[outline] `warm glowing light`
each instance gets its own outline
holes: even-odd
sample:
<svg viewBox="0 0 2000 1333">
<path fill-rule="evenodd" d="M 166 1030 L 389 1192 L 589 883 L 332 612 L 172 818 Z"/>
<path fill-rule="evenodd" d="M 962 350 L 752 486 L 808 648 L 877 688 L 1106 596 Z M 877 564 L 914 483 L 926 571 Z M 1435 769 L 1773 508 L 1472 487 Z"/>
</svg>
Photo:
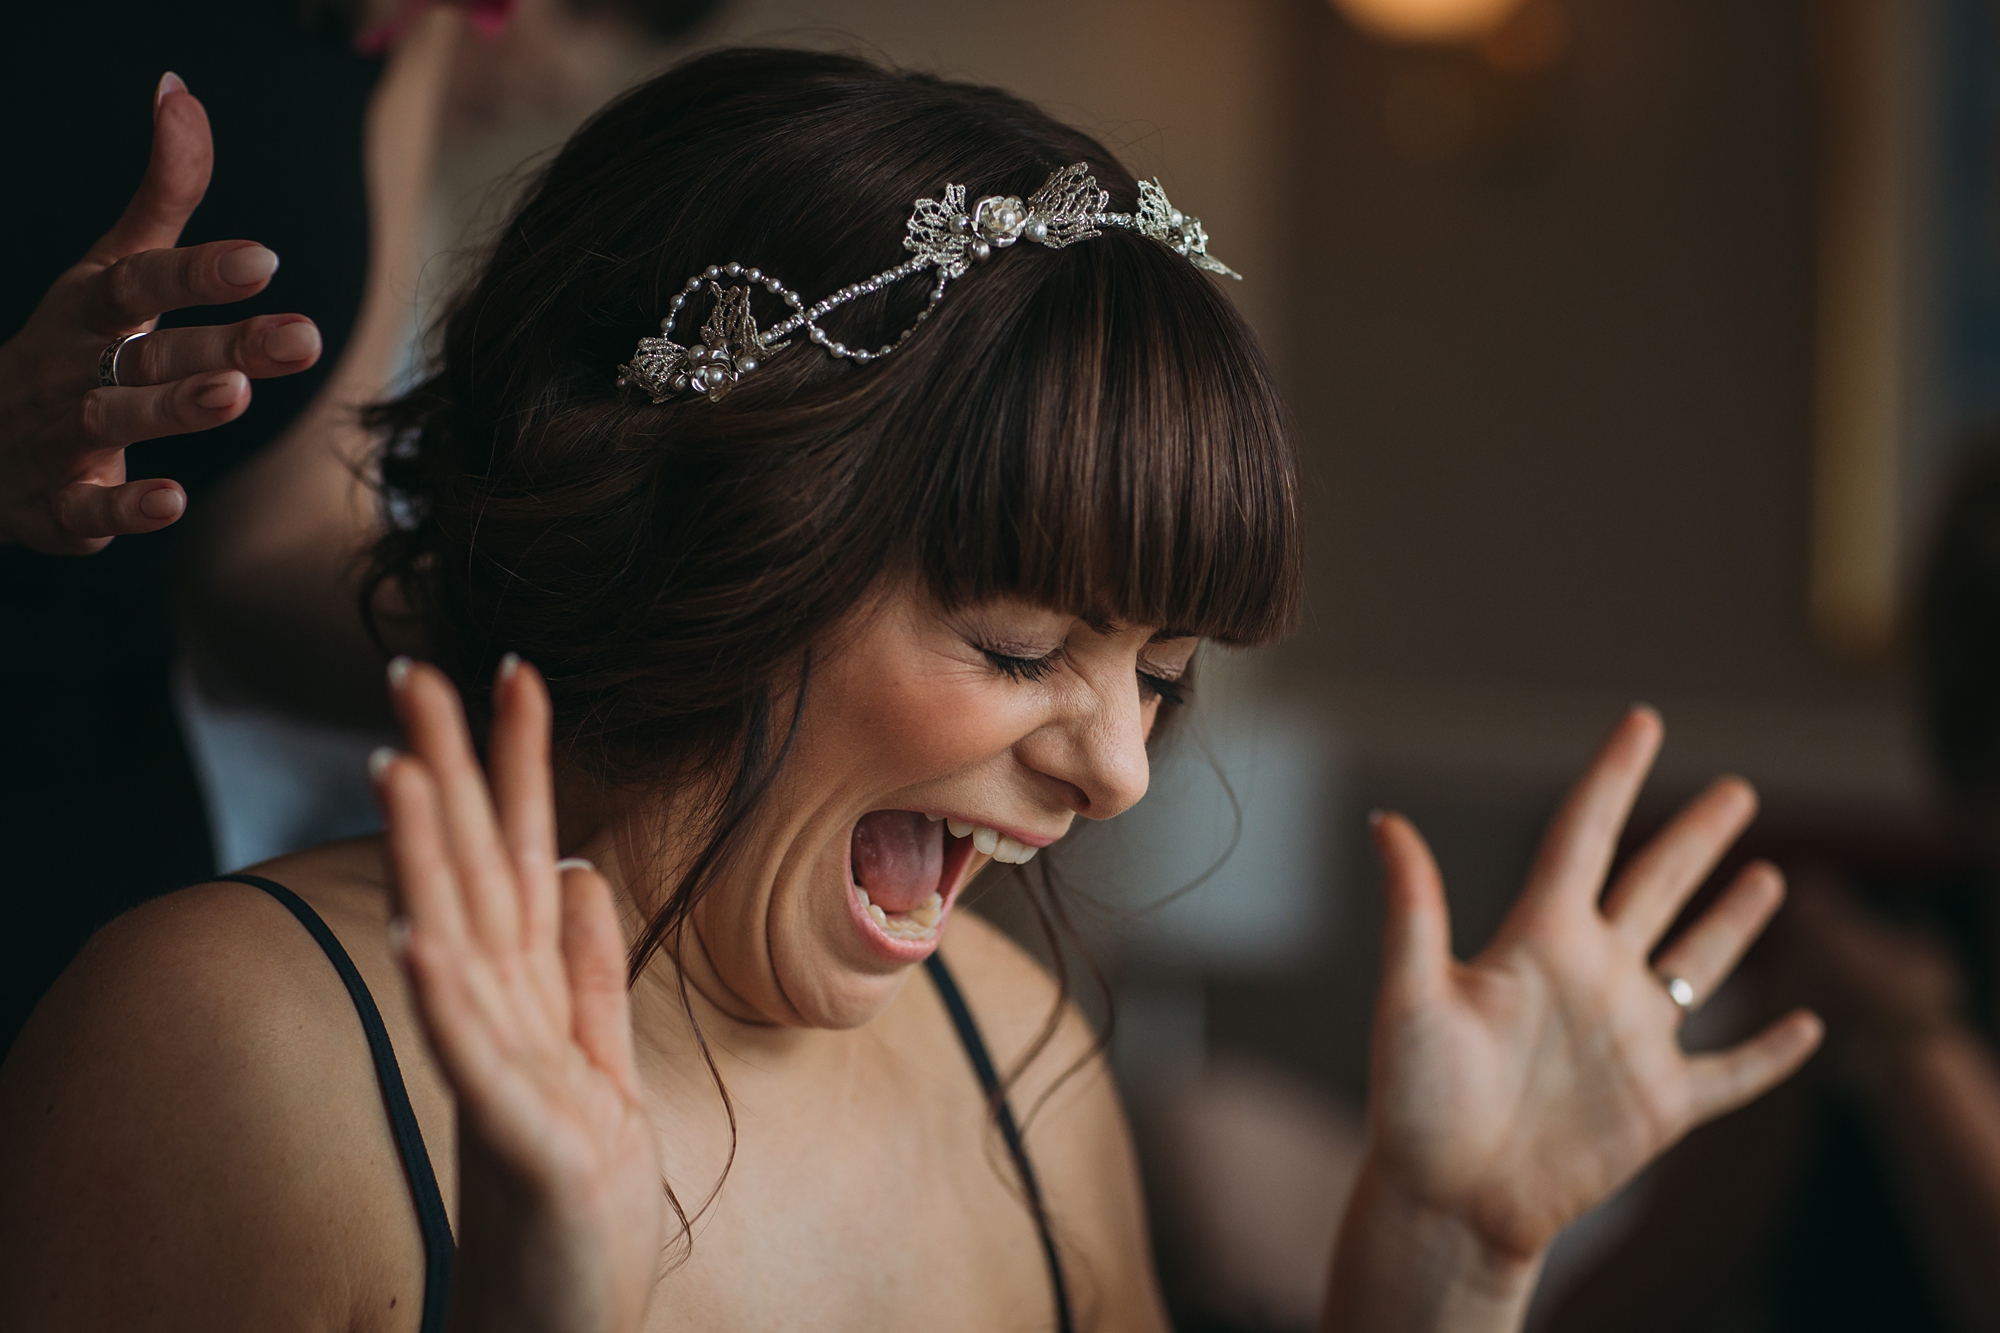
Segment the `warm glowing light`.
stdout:
<svg viewBox="0 0 2000 1333">
<path fill-rule="evenodd" d="M 1493 31 L 1518 8 L 1522 0 L 1331 0 L 1335 7 L 1363 29 L 1389 39 L 1419 42 L 1454 42 L 1475 40 Z"/>
</svg>

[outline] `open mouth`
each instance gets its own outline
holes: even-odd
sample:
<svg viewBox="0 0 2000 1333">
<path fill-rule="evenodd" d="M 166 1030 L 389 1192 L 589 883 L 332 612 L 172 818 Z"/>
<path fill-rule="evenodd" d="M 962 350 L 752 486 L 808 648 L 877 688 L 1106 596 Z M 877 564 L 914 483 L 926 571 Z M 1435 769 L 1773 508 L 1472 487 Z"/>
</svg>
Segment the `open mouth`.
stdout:
<svg viewBox="0 0 2000 1333">
<path fill-rule="evenodd" d="M 914 811 L 878 810 L 858 820 L 851 836 L 850 861 L 853 897 L 864 932 L 880 936 L 883 943 L 920 946 L 932 945 L 975 849 L 971 837 L 953 837 L 943 823 Z"/>
</svg>

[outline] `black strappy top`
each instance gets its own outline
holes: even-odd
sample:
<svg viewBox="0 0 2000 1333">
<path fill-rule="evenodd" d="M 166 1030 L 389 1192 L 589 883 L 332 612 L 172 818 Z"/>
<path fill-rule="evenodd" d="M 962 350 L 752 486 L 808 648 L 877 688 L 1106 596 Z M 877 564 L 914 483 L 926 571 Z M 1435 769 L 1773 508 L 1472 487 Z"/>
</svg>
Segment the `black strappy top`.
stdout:
<svg viewBox="0 0 2000 1333">
<path fill-rule="evenodd" d="M 236 874 L 216 877 L 221 881 L 241 883 L 264 891 L 288 909 L 325 952 L 346 987 L 361 1020 L 395 1141 L 413 1196 L 425 1246 L 426 1272 L 421 1333 L 443 1333 L 455 1244 L 437 1180 L 383 1021 L 368 989 L 345 949 L 313 908 L 281 884 L 257 875 Z M 941 957 L 934 954 L 924 962 L 991 1107 L 1006 1146 L 1015 1163 L 1040 1237 L 1053 1289 L 1058 1333 L 1075 1333 L 1065 1279 L 1037 1178 L 988 1050 L 959 989 Z"/>
</svg>

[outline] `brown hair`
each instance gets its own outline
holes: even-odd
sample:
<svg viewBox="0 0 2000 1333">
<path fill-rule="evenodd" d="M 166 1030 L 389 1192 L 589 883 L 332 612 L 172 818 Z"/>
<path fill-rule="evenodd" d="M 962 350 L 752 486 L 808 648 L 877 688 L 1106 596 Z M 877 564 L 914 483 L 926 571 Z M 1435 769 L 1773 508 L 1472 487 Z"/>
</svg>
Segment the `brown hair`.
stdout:
<svg viewBox="0 0 2000 1333">
<path fill-rule="evenodd" d="M 1031 194 L 1055 168 L 1085 160 L 1120 211 L 1135 207 L 1137 182 L 1097 142 L 1004 93 L 828 54 L 748 48 L 700 56 L 631 91 L 592 118 L 545 169 L 444 321 L 435 374 L 371 416 L 389 435 L 381 470 L 392 527 L 375 552 L 370 591 L 394 583 L 477 714 L 498 656 L 516 650 L 547 674 L 563 762 L 602 784 L 675 786 L 704 800 L 703 851 L 657 904 L 632 953 L 633 976 L 668 941 L 737 846 L 785 755 L 811 680 L 811 653 L 887 574 L 919 578 L 946 608 L 1009 592 L 1065 610 L 1251 645 L 1283 633 L 1299 601 L 1300 561 L 1293 453 L 1281 407 L 1257 343 L 1211 279 L 1155 240 L 1117 230 L 1058 251 L 1019 244 L 956 282 L 934 316 L 892 357 L 861 367 L 800 342 L 771 355 L 726 398 L 653 402 L 613 379 L 689 276 L 717 263 L 755 265 L 812 299 L 898 263 L 911 202 L 958 182 L 974 194 Z M 874 347 L 916 318 L 929 284 L 916 278 L 847 305 L 826 322 L 833 338 Z M 1045 925 L 1065 918 L 1046 876 L 1035 899 Z M 686 342 L 706 309 L 698 297 L 676 327 Z"/>
</svg>

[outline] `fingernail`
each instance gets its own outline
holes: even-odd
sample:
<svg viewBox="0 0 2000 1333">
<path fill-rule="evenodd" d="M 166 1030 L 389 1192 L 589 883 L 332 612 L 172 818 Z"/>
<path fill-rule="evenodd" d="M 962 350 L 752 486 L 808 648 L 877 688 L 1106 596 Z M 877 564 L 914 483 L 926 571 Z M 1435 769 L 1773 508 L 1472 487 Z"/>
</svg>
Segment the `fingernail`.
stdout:
<svg viewBox="0 0 2000 1333">
<path fill-rule="evenodd" d="M 227 252 L 218 261 L 218 271 L 225 282 L 239 286 L 251 285 L 269 279 L 279 268 L 279 258 L 276 253 L 261 245 L 252 244 Z"/>
<path fill-rule="evenodd" d="M 372 750 L 368 758 L 368 770 L 371 781 L 379 782 L 397 757 L 395 750 L 388 746 L 380 746 Z"/>
<path fill-rule="evenodd" d="M 496 673 L 496 681 L 502 685 L 512 680 L 520 665 L 521 660 L 518 654 L 510 651 L 503 656 L 498 665 Z"/>
<path fill-rule="evenodd" d="M 188 91 L 186 84 L 177 74 L 170 71 L 163 74 L 156 88 L 155 103 L 156 112 L 166 96 L 172 93 Z"/>
<path fill-rule="evenodd" d="M 206 409 L 219 409 L 233 405 L 247 386 L 247 379 L 239 372 L 231 371 L 220 375 L 203 386 L 196 396 L 197 405 Z"/>
<path fill-rule="evenodd" d="M 592 862 L 587 859 L 579 857 L 568 857 L 557 861 L 554 867 L 558 874 L 575 869 L 595 872 L 596 868 Z"/>
<path fill-rule="evenodd" d="M 1369 810 L 1367 817 L 1367 821 L 1371 828 L 1379 825 L 1387 816 L 1384 810 L 1378 808 Z"/>
<path fill-rule="evenodd" d="M 185 496 L 178 490 L 170 487 L 157 489 L 146 493 L 139 501 L 140 512 L 148 518 L 156 520 L 168 520 L 176 518 L 185 510 Z"/>
<path fill-rule="evenodd" d="M 390 689 L 395 692 L 400 692 L 406 684 L 413 662 L 407 655 L 397 655 L 387 665 L 387 678 Z"/>
<path fill-rule="evenodd" d="M 266 332 L 263 340 L 265 353 L 277 362 L 286 363 L 305 361 L 319 352 L 322 345 L 320 334 L 315 324 L 308 320 L 300 320 L 278 326 Z"/>
<path fill-rule="evenodd" d="M 410 925 L 406 917 L 392 917 L 388 924 L 388 941 L 393 954 L 400 959 L 406 954 L 410 933 Z"/>
</svg>

